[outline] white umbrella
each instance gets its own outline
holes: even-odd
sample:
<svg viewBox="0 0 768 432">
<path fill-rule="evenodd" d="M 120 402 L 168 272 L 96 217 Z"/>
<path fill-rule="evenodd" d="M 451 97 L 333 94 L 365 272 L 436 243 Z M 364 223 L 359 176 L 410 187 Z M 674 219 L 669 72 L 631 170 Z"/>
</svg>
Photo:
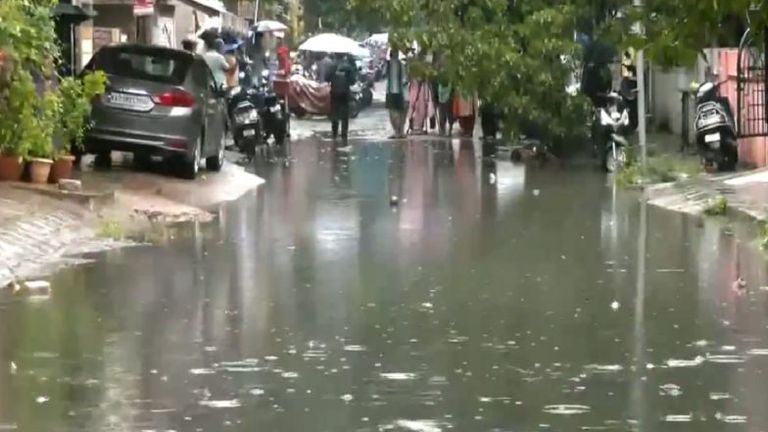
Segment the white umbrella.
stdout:
<svg viewBox="0 0 768 432">
<path fill-rule="evenodd" d="M 364 43 L 368 44 L 377 45 L 384 45 L 388 44 L 388 41 L 389 37 L 388 33 L 377 33 L 379 34 L 374 34 L 367 38 Z"/>
<path fill-rule="evenodd" d="M 357 42 L 349 38 L 335 34 L 325 33 L 311 37 L 299 46 L 299 51 L 321 52 L 334 53 L 351 54 L 360 53 L 362 48 L 358 44 Z"/>
<path fill-rule="evenodd" d="M 264 20 L 256 23 L 255 27 L 257 32 L 284 32 L 289 29 L 286 25 L 281 23 L 277 21 L 268 20 Z"/>
</svg>

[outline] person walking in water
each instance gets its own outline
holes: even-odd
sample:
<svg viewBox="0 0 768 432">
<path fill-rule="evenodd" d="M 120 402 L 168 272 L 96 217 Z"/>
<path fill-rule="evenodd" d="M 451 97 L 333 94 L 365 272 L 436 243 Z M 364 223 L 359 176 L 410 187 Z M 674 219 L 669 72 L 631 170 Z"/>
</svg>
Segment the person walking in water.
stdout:
<svg viewBox="0 0 768 432">
<path fill-rule="evenodd" d="M 325 81 L 331 83 L 331 104 L 330 117 L 332 125 L 332 135 L 335 140 L 338 136 L 340 123 L 341 125 L 341 137 L 345 142 L 348 137 L 349 122 L 350 116 L 351 89 L 355 81 L 355 71 L 350 65 L 350 61 L 346 59 L 344 54 L 337 54 L 334 62 L 326 74 Z"/>
<path fill-rule="evenodd" d="M 406 79 L 405 67 L 399 57 L 399 52 L 396 48 L 392 48 L 390 54 L 390 58 L 387 62 L 386 68 L 387 72 L 387 82 L 386 107 L 389 112 L 390 120 L 394 133 L 389 139 L 401 139 L 405 137 L 404 130 L 406 115 L 406 108 L 404 90 Z"/>
</svg>

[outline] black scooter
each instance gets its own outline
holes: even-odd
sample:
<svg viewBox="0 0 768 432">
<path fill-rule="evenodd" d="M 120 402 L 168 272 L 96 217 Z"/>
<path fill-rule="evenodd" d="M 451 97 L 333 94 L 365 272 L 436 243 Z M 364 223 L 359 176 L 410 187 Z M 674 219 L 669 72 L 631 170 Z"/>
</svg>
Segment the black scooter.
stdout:
<svg viewBox="0 0 768 432">
<path fill-rule="evenodd" d="M 696 143 L 706 168 L 713 170 L 727 171 L 734 170 L 738 162 L 738 143 L 734 117 L 728 99 L 719 95 L 718 91 L 721 83 L 715 84 L 711 82 L 706 82 L 698 86 L 696 100 L 697 105 L 696 110 L 695 133 Z"/>
<path fill-rule="evenodd" d="M 269 71 L 264 71 L 259 91 L 260 99 L 262 103 L 259 107 L 259 115 L 261 119 L 264 143 L 268 140 L 270 136 L 274 138 L 276 145 L 283 145 L 288 134 L 288 117 L 287 108 L 284 100 L 280 99 L 274 90 L 271 82 L 269 79 Z"/>
<path fill-rule="evenodd" d="M 261 118 L 260 117 L 259 108 L 262 104 L 258 91 L 253 87 L 246 88 L 241 85 L 230 90 L 228 97 L 228 107 L 230 128 L 235 145 L 237 149 L 251 159 L 255 156 L 256 147 L 263 143 Z M 241 82 L 243 79 L 246 72 L 241 72 Z"/>
<path fill-rule="evenodd" d="M 610 173 L 616 172 L 622 169 L 628 163 L 627 150 L 629 144 L 627 136 L 631 127 L 630 124 L 629 111 L 626 100 L 617 92 L 612 92 L 605 94 L 600 94 L 601 103 L 595 108 L 592 127 L 593 142 L 600 159 L 601 168 Z"/>
</svg>

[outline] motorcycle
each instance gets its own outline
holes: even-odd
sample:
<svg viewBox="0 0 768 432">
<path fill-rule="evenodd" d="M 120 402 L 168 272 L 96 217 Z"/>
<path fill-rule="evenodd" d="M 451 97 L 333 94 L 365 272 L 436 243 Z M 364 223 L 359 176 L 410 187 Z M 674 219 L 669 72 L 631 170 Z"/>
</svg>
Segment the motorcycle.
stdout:
<svg viewBox="0 0 768 432">
<path fill-rule="evenodd" d="M 724 171 L 734 170 L 738 162 L 738 143 L 734 117 L 728 99 L 719 95 L 718 91 L 721 83 L 715 84 L 710 81 L 697 86 L 696 103 L 695 139 L 706 168 Z"/>
<path fill-rule="evenodd" d="M 243 153 L 249 158 L 253 158 L 257 146 L 263 143 L 261 120 L 258 107 L 261 105 L 257 91 L 254 87 L 246 88 L 238 86 L 231 89 L 228 96 L 229 101 L 228 105 L 230 116 L 231 131 L 234 143 L 238 150 Z"/>
<path fill-rule="evenodd" d="M 262 125 L 263 136 L 265 142 L 271 136 L 273 136 L 277 145 L 283 145 L 288 133 L 288 119 L 285 101 L 280 99 L 275 92 L 270 81 L 268 71 L 264 71 L 260 88 L 261 101 L 264 102 L 259 107 L 259 113 Z"/>
<path fill-rule="evenodd" d="M 593 120 L 593 139 L 601 160 L 601 166 L 606 172 L 613 173 L 624 167 L 628 161 L 627 153 L 628 141 L 626 135 L 630 126 L 629 111 L 622 96 L 615 92 L 604 95 L 605 103 L 595 109 L 595 116 Z"/>
</svg>

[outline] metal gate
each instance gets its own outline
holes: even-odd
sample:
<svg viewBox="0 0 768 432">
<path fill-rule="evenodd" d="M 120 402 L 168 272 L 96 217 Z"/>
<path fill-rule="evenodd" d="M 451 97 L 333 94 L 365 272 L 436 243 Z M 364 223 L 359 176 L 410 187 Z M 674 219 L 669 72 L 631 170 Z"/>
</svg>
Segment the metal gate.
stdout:
<svg viewBox="0 0 768 432">
<path fill-rule="evenodd" d="M 749 137 L 768 136 L 768 105 L 766 105 L 768 86 L 765 57 L 766 53 L 765 48 L 768 44 L 762 44 L 756 43 L 752 32 L 749 28 L 743 36 L 739 47 L 737 69 L 737 110 L 736 114 L 738 126 L 738 133 L 740 137 Z M 768 32 L 763 32 L 766 38 L 768 43 Z"/>
</svg>

